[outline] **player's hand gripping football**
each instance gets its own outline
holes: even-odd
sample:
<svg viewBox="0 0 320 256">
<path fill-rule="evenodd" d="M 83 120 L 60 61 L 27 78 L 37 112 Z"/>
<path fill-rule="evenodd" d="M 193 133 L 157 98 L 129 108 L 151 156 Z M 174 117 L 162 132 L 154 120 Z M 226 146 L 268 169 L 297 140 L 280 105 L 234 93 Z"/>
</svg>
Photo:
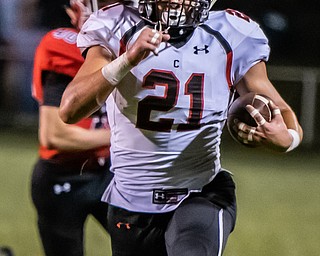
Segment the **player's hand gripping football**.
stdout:
<svg viewBox="0 0 320 256">
<path fill-rule="evenodd" d="M 127 52 L 127 57 L 131 65 L 135 66 L 141 61 L 144 59 L 152 52 L 156 55 L 158 55 L 158 48 L 161 42 L 166 42 L 170 39 L 170 35 L 165 32 L 166 31 L 161 31 L 161 26 L 159 30 L 155 29 L 152 29 L 148 27 L 145 27 L 140 34 L 135 42 L 132 46 Z"/>
<path fill-rule="evenodd" d="M 257 124 L 257 127 L 253 127 L 246 124 L 238 121 L 236 125 L 238 129 L 238 136 L 245 140 L 249 145 L 252 144 L 257 146 L 262 145 L 268 148 L 273 149 L 277 151 L 285 151 L 290 145 L 292 141 L 292 138 L 289 132 L 282 116 L 279 108 L 271 100 L 268 104 L 272 113 L 272 118 L 270 122 L 267 122 L 257 109 L 256 109 L 251 105 L 247 105 L 246 108 L 250 115 L 253 117 Z"/>
</svg>

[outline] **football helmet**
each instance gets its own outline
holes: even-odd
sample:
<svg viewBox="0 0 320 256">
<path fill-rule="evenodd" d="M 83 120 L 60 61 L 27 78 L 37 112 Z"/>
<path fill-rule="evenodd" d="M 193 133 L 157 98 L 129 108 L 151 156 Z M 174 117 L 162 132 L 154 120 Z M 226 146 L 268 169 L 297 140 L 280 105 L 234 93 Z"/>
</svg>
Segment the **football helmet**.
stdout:
<svg viewBox="0 0 320 256">
<path fill-rule="evenodd" d="M 208 18 L 209 11 L 213 5 L 217 0 L 139 0 L 139 4 L 138 9 L 140 14 L 142 18 L 156 25 L 157 24 L 165 28 L 186 28 L 191 27 L 193 28 L 202 23 Z"/>
</svg>

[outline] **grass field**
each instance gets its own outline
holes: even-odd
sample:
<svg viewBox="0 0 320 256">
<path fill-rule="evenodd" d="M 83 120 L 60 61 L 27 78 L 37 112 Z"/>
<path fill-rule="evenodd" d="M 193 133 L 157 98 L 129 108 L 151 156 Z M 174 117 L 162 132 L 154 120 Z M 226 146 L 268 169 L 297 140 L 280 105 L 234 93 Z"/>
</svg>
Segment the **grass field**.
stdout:
<svg viewBox="0 0 320 256">
<path fill-rule="evenodd" d="M 238 206 L 238 216 L 236 229 L 230 238 L 224 256 L 320 256 L 320 152 L 301 149 L 286 155 L 279 155 L 245 148 L 227 139 L 228 143 L 222 147 L 222 158 L 223 166 L 233 172 L 237 184 Z M 24 133 L 20 131 L 0 131 L 0 245 L 11 246 L 16 256 L 39 256 L 43 255 L 36 228 L 36 217 L 29 193 L 31 171 L 37 155 L 37 136 L 35 132 Z M 86 244 L 87 256 L 111 255 L 109 238 L 91 218 L 87 224 Z"/>
</svg>

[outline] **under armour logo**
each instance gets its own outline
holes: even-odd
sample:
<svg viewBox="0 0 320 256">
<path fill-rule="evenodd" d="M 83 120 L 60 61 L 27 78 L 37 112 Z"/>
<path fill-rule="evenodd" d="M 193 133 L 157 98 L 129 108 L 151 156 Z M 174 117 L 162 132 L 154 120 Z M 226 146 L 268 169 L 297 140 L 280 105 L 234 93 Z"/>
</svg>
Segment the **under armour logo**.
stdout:
<svg viewBox="0 0 320 256">
<path fill-rule="evenodd" d="M 125 227 L 127 230 L 131 229 L 131 227 L 129 223 L 118 222 L 116 225 L 119 230 L 121 227 Z"/>
<path fill-rule="evenodd" d="M 164 189 L 166 190 L 160 189 L 154 189 L 153 192 L 153 203 L 156 204 L 173 204 L 177 203 L 185 197 L 186 194 L 187 196 L 188 190 L 189 189 L 183 188 L 181 189 Z"/>
<path fill-rule="evenodd" d="M 210 47 L 208 45 L 204 45 L 204 48 L 199 48 L 196 46 L 193 47 L 195 51 L 194 50 L 194 54 L 198 55 L 198 52 L 203 51 L 204 51 L 205 54 L 209 53 L 208 47 Z"/>
<path fill-rule="evenodd" d="M 161 192 L 155 192 L 154 198 L 157 200 L 163 199 L 163 201 L 166 197 L 165 193 Z"/>
<path fill-rule="evenodd" d="M 54 192 L 57 196 L 58 195 L 64 192 L 65 193 L 67 193 L 71 191 L 71 184 L 67 182 L 62 185 L 56 184 L 53 187 Z"/>
</svg>

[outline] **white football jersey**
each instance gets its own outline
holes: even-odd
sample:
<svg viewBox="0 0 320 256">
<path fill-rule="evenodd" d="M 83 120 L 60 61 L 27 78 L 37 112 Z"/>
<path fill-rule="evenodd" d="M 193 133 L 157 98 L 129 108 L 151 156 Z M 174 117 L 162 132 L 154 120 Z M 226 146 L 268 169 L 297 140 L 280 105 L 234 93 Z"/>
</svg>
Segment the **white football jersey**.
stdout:
<svg viewBox="0 0 320 256">
<path fill-rule="evenodd" d="M 161 43 L 158 56 L 151 54 L 130 72 L 117 86 L 107 101 L 107 110 L 112 133 L 111 140 L 111 151 L 112 171 L 116 175 L 104 193 L 103 200 L 113 205 L 133 211 L 144 212 L 167 212 L 175 209 L 190 192 L 201 191 L 202 187 L 210 182 L 221 169 L 220 158 L 220 148 L 221 133 L 226 119 L 231 87 L 238 82 L 251 67 L 261 60 L 267 60 L 269 55 L 268 40 L 257 24 L 242 14 L 232 10 L 211 12 L 207 21 L 197 28 L 186 43 L 178 47 L 169 43 Z M 111 8 L 101 10 L 90 17 L 84 25 L 78 37 L 78 46 L 84 51 L 94 45 L 100 45 L 110 50 L 116 58 L 133 44 L 146 23 L 139 18 L 139 14 L 132 8 L 121 5 L 117 5 Z"/>
</svg>

